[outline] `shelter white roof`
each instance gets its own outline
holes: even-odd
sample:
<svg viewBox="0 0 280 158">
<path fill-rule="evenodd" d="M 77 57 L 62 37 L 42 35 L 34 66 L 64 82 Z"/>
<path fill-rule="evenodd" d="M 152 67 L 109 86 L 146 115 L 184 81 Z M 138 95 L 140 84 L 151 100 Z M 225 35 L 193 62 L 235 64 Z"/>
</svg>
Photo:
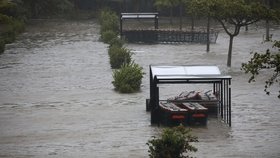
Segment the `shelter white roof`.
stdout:
<svg viewBox="0 0 280 158">
<path fill-rule="evenodd" d="M 158 15 L 158 13 L 121 13 L 121 18 L 124 19 L 153 19 L 157 17 Z"/>
<path fill-rule="evenodd" d="M 152 69 L 153 75 L 219 75 L 221 74 L 219 68 L 216 66 L 153 66 L 151 67 Z"/>
<path fill-rule="evenodd" d="M 195 78 L 199 77 L 200 78 L 204 76 L 204 77 L 209 78 L 217 78 L 221 77 L 223 78 L 219 69 L 217 66 L 153 66 L 152 64 L 151 69 L 153 77 L 156 76 L 157 76 L 158 79 L 163 79 L 167 78 L 172 79 L 172 78 L 176 79 L 183 78 Z"/>
</svg>

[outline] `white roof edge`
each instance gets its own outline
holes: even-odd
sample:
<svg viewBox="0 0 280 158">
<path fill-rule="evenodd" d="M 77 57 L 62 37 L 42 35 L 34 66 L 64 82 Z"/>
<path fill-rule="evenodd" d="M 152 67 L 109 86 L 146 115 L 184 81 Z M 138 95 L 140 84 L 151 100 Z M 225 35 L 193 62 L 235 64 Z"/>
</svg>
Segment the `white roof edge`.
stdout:
<svg viewBox="0 0 280 158">
<path fill-rule="evenodd" d="M 181 66 L 163 65 L 151 65 L 151 69 L 153 76 L 161 76 L 161 77 L 165 76 L 168 78 L 172 78 L 173 75 L 176 78 L 181 78 L 184 76 L 198 76 L 202 77 L 204 76 L 208 77 L 213 76 L 223 76 L 217 66 L 195 65 L 185 65 Z"/>
</svg>

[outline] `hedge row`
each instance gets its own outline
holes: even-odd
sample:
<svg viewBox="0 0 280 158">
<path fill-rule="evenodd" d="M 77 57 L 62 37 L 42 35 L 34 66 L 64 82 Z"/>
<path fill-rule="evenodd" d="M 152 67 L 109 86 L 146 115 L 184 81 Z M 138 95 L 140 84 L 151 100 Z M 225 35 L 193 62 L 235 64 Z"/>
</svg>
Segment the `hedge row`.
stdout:
<svg viewBox="0 0 280 158">
<path fill-rule="evenodd" d="M 100 32 L 101 36 L 100 39 L 105 43 L 109 44 L 109 48 L 108 51 L 111 67 L 113 69 L 113 79 L 112 83 L 117 91 L 124 93 L 130 93 L 139 91 L 141 86 L 143 75 L 144 75 L 142 67 L 132 61 L 131 57 L 133 53 L 128 49 L 124 47 L 124 41 L 119 38 L 119 33 L 118 16 L 113 12 L 107 9 L 101 11 L 99 18 L 99 21 L 101 25 Z"/>
</svg>

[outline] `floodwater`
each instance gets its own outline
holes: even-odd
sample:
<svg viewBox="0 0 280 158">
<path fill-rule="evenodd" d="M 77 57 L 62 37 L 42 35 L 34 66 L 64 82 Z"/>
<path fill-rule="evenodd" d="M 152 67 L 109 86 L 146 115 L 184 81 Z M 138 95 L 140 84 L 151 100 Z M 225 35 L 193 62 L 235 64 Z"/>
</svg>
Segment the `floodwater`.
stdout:
<svg viewBox="0 0 280 158">
<path fill-rule="evenodd" d="M 112 70 L 110 66 L 106 45 L 98 41 L 99 35 L 99 25 L 94 21 L 37 21 L 32 25 L 28 26 L 26 32 L 19 36 L 15 43 L 6 46 L 6 51 L 0 55 L 0 157 L 7 158 L 55 157 L 114 158 L 148 157 L 148 150 L 147 141 L 161 131 L 161 127 L 150 126 L 150 113 L 145 111 L 145 99 L 149 97 L 149 83 L 148 68 L 149 64 L 203 64 L 219 66 L 223 73 L 232 75 L 232 127 L 228 127 L 216 119 L 209 119 L 207 127 L 192 127 L 193 134 L 198 136 L 199 142 L 193 144 L 199 150 L 192 155 L 201 158 L 222 158 L 226 157 L 237 158 L 251 157 L 258 158 L 280 157 L 280 104 L 277 96 L 280 85 L 275 85 L 271 90 L 271 96 L 264 95 L 264 82 L 269 72 L 265 71 L 257 78 L 257 82 L 251 84 L 247 82 L 249 75 L 244 74 L 240 69 L 241 63 L 249 60 L 251 56 L 250 52 L 264 50 L 269 47 L 269 43 L 263 43 L 264 28 L 258 25 L 253 25 L 246 33 L 243 29 L 239 36 L 235 38 L 233 53 L 232 68 L 227 68 L 226 63 L 228 43 L 228 37 L 224 32 L 220 32 L 217 43 L 212 45 L 210 53 L 205 52 L 206 46 L 202 44 L 129 44 L 125 46 L 134 52 L 133 59 L 144 68 L 146 73 L 140 92 L 132 94 L 120 94 L 113 89 L 112 83 Z M 161 86 L 161 97 L 171 97 L 187 89 L 196 89 L 194 85 Z M 275 26 L 271 30 L 274 39 L 280 39 L 280 26 Z"/>
</svg>

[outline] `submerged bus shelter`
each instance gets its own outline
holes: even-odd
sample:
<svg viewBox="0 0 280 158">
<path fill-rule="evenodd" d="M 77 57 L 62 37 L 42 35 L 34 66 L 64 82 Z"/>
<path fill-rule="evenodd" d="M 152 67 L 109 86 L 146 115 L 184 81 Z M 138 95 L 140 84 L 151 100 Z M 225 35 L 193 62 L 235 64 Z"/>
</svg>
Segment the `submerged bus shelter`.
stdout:
<svg viewBox="0 0 280 158">
<path fill-rule="evenodd" d="M 154 20 L 154 29 L 158 29 L 158 13 L 121 13 L 120 18 L 120 34 L 122 37 L 123 33 L 123 21 L 127 19 L 134 19 L 138 20 L 143 19 L 149 19 Z"/>
<path fill-rule="evenodd" d="M 160 115 L 161 115 L 159 107 L 159 85 L 162 84 L 209 84 L 213 86 L 213 91 L 217 96 L 218 101 L 217 104 L 217 111 L 216 115 L 227 124 L 231 127 L 231 76 L 226 75 L 222 75 L 218 67 L 216 66 L 207 66 L 185 65 L 180 66 L 160 65 L 150 65 L 149 70 L 150 68 L 150 99 L 147 99 L 146 108 L 151 111 L 151 124 L 161 124 Z"/>
<path fill-rule="evenodd" d="M 159 14 L 155 12 L 156 13 L 121 13 L 120 16 L 120 36 L 128 42 L 133 43 L 175 43 L 186 42 L 203 43 L 207 43 L 209 39 L 211 43 L 216 43 L 216 42 L 218 35 L 218 31 L 213 30 L 209 32 L 207 32 L 203 30 L 196 30 L 198 31 L 190 30 L 163 29 L 159 29 Z M 141 25 L 140 29 L 138 24 L 137 26 L 137 22 L 134 26 L 130 27 L 124 27 L 125 21 L 134 21 L 132 20 L 136 20 L 139 22 L 143 20 L 146 21 L 153 21 L 154 23 L 154 27 L 150 27 L 149 24 L 146 26 Z M 144 28 L 147 27 L 148 26 L 148 28 Z"/>
</svg>

